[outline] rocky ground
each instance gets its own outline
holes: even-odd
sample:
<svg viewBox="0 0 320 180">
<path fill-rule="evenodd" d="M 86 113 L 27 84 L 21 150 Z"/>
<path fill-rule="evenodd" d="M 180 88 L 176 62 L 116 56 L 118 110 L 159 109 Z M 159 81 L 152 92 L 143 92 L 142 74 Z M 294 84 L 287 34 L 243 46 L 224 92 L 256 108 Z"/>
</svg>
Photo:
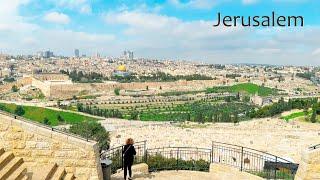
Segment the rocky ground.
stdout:
<svg viewBox="0 0 320 180">
<path fill-rule="evenodd" d="M 299 163 L 301 156 L 301 152 L 310 146 L 320 143 L 320 124 L 316 124 L 292 121 L 288 123 L 283 120 L 276 118 L 267 118 L 263 119 L 259 119 L 243 122 L 237 125 L 230 123 L 221 123 L 200 125 L 192 123 L 180 125 L 167 123 L 151 122 L 131 121 L 116 119 L 107 119 L 101 123 L 111 132 L 111 147 L 116 146 L 124 143 L 126 138 L 130 137 L 137 141 L 147 140 L 147 144 L 148 148 L 171 146 L 184 146 L 210 148 L 213 141 L 228 143 L 244 146 L 267 152 L 293 161 Z"/>
</svg>

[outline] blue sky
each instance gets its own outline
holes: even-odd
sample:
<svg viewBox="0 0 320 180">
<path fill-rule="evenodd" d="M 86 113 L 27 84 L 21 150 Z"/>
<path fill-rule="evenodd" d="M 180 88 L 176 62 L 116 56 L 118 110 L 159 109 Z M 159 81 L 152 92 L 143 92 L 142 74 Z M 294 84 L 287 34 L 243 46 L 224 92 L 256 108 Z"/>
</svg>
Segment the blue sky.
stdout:
<svg viewBox="0 0 320 180">
<path fill-rule="evenodd" d="M 0 51 L 12 54 L 34 54 L 38 51 L 50 49 L 56 54 L 67 55 L 72 55 L 75 48 L 80 49 L 80 53 L 90 55 L 98 52 L 103 55 L 110 56 L 119 56 L 123 50 L 128 49 L 135 52 L 135 56 L 161 59 L 186 60 L 200 61 L 212 63 L 251 63 L 319 65 L 320 51 L 320 1 L 316 0 L 10 0 L 0 0 Z M 225 15 L 253 16 L 258 15 L 270 15 L 273 10 L 280 15 L 303 15 L 305 22 L 305 28 L 282 28 L 278 27 L 270 28 L 229 28 L 221 27 L 213 29 L 212 25 L 216 20 L 216 15 L 218 11 Z"/>
</svg>

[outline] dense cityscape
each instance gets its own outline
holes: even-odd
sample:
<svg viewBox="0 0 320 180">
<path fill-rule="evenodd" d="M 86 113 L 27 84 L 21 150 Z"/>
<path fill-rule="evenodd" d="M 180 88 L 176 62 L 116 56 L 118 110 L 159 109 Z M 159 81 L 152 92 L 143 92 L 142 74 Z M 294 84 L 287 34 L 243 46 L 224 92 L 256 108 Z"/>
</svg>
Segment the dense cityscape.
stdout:
<svg viewBox="0 0 320 180">
<path fill-rule="evenodd" d="M 128 1 L 124 0 L 41 0 L 20 0 L 0 1 L 0 180 L 178 180 L 320 180 L 320 54 L 319 1 L 305 0 L 151 0 Z"/>
<path fill-rule="evenodd" d="M 23 56 L 1 55 L 0 65 L 1 69 L 0 78 L 0 111 L 11 113 L 54 128 L 60 131 L 76 134 L 97 141 L 99 145 L 99 151 L 108 153 L 109 148 L 121 145 L 127 137 L 132 137 L 138 141 L 148 141 L 148 148 L 186 146 L 211 148 L 210 142 L 202 141 L 203 139 L 247 146 L 280 156 L 291 162 L 299 163 L 303 155 L 299 152 L 318 142 L 320 106 L 318 102 L 319 94 L 319 71 L 318 67 L 302 66 L 291 66 L 248 64 L 212 64 L 187 61 L 179 61 L 138 58 L 130 51 L 126 51 L 119 57 L 101 57 L 98 52 L 95 56 L 80 56 L 80 51 L 76 49 L 73 57 L 66 57 L 54 56 L 52 52 L 37 53 L 33 56 Z M 157 168 L 152 162 L 147 162 L 150 168 Z M 279 141 L 280 136 L 286 137 L 286 141 Z M 166 159 L 156 160 L 165 163 Z M 292 177 L 291 173 L 284 175 Z M 161 138 L 155 134 L 162 134 Z M 192 140 L 185 138 L 192 136 Z M 273 146 L 274 142 L 279 146 Z"/>
</svg>

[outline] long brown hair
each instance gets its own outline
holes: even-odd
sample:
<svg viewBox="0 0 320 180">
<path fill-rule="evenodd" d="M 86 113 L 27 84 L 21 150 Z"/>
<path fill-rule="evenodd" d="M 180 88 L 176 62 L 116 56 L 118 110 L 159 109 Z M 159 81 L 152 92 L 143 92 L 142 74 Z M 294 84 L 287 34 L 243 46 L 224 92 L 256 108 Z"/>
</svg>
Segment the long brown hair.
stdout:
<svg viewBox="0 0 320 180">
<path fill-rule="evenodd" d="M 133 145 L 134 144 L 134 140 L 132 138 L 128 138 L 126 141 L 126 145 Z"/>
</svg>

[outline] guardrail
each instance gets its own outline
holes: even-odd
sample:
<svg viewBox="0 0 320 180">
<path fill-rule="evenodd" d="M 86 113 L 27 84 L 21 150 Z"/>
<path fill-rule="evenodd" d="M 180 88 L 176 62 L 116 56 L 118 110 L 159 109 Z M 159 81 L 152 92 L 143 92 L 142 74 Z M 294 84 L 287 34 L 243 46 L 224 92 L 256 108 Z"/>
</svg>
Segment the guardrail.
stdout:
<svg viewBox="0 0 320 180">
<path fill-rule="evenodd" d="M 211 149 L 204 148 L 186 147 L 162 147 L 164 148 L 159 148 L 147 149 L 146 153 L 147 155 L 147 160 L 146 162 L 149 166 L 149 171 L 151 172 L 165 170 L 182 170 L 205 171 L 209 172 L 209 169 L 212 157 Z"/>
<path fill-rule="evenodd" d="M 320 144 L 318 144 L 316 145 L 311 146 L 310 145 L 309 150 L 314 150 L 320 148 Z"/>
<path fill-rule="evenodd" d="M 144 162 L 148 164 L 150 172 L 165 170 L 183 170 L 204 171 L 208 171 L 211 163 L 223 164 L 237 168 L 241 171 L 243 171 L 268 179 L 293 179 L 297 171 L 299 165 L 277 156 L 250 148 L 224 143 L 216 142 L 212 142 L 212 148 L 180 147 L 167 147 L 147 149 L 145 141 L 134 144 L 137 150 L 137 155 L 135 163 L 140 163 Z M 118 146 L 120 147 L 113 148 L 101 154 L 102 159 L 108 158 L 114 162 L 111 164 L 112 172 L 115 173 L 117 169 L 122 168 L 123 156 L 122 158 L 123 146 Z"/>
<path fill-rule="evenodd" d="M 212 163 L 218 163 L 228 165 L 237 168 L 241 171 L 247 172 L 269 179 L 293 179 L 297 171 L 299 165 L 291 162 L 291 161 L 285 159 L 268 153 L 253 149 L 245 147 L 224 143 L 217 142 L 212 142 L 212 150 L 213 156 Z"/>
<path fill-rule="evenodd" d="M 36 126 L 50 130 L 56 132 L 72 137 L 83 140 L 89 142 L 96 142 L 88 137 L 84 138 L 76 134 L 70 133 L 71 132 L 66 132 L 56 128 L 42 124 L 32 120 L 27 119 L 23 117 L 12 114 L 11 113 L 0 110 L 0 114 L 13 118 L 16 120 L 31 124 Z"/>
<path fill-rule="evenodd" d="M 112 173 L 114 173 L 119 169 L 123 169 L 123 150 L 125 145 L 123 145 L 121 146 L 115 147 L 103 152 L 100 154 L 100 158 L 101 160 L 108 159 L 112 161 L 111 168 Z M 146 141 L 142 141 L 140 142 L 136 142 L 134 145 L 136 152 L 135 161 L 134 159 L 134 164 L 145 162 L 146 162 Z"/>
</svg>

